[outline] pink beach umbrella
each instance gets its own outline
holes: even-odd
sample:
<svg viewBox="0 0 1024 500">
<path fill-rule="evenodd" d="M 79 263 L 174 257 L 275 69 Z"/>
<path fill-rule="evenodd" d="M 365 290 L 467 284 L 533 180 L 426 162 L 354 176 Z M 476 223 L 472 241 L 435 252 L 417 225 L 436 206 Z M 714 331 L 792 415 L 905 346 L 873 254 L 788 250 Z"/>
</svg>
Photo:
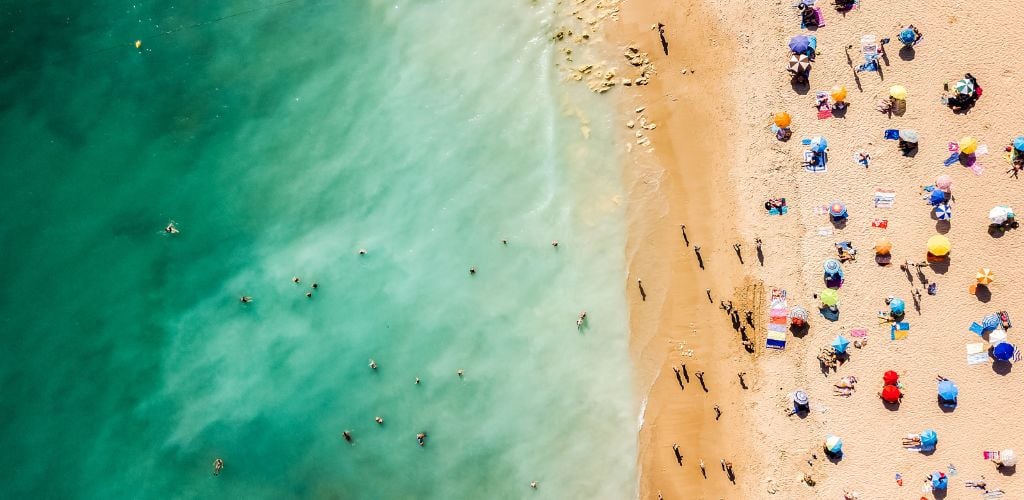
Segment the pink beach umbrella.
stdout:
<svg viewBox="0 0 1024 500">
<path fill-rule="evenodd" d="M 935 181 L 935 186 L 943 191 L 948 192 L 950 191 L 953 181 L 952 177 L 948 175 L 944 174 L 938 177 Z"/>
</svg>

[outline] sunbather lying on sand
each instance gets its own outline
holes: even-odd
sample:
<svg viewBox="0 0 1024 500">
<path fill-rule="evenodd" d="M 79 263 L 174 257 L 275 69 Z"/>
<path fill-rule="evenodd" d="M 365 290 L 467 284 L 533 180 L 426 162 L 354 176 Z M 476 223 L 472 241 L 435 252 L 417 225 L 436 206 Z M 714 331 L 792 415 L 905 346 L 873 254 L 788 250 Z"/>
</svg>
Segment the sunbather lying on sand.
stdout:
<svg viewBox="0 0 1024 500">
<path fill-rule="evenodd" d="M 922 446 L 921 438 L 919 434 L 909 434 L 902 439 L 902 446 L 905 448 L 914 448 Z"/>
</svg>

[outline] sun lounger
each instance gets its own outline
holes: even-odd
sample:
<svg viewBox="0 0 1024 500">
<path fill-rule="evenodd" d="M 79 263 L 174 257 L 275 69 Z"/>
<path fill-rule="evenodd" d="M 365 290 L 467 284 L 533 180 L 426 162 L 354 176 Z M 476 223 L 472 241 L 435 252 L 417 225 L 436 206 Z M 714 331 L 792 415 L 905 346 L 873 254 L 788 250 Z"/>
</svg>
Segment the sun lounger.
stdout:
<svg viewBox="0 0 1024 500">
<path fill-rule="evenodd" d="M 889 190 L 877 189 L 874 198 L 874 206 L 877 208 L 893 208 L 895 196 L 895 191 Z"/>
</svg>

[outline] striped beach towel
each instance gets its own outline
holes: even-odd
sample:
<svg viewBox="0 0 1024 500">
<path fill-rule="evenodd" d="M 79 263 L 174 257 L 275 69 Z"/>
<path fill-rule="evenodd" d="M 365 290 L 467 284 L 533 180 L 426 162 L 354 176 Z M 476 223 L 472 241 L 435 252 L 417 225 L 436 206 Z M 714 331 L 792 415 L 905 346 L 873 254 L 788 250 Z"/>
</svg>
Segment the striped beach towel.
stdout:
<svg viewBox="0 0 1024 500">
<path fill-rule="evenodd" d="M 769 319 L 767 323 L 766 348 L 783 350 L 786 347 L 789 310 L 786 299 L 786 291 L 775 288 L 773 288 L 771 297 L 769 301 Z"/>
<path fill-rule="evenodd" d="M 897 323 L 894 323 L 891 328 L 891 340 L 902 340 L 906 339 L 909 333 L 910 327 L 909 323 L 905 322 L 901 322 Z"/>
<path fill-rule="evenodd" d="M 805 150 L 803 153 L 803 160 L 804 168 L 808 171 L 818 173 L 827 171 L 827 153 L 822 153 L 817 155 L 817 161 L 815 161 L 815 154 L 810 150 Z"/>
<path fill-rule="evenodd" d="M 877 189 L 874 196 L 874 206 L 877 208 L 893 208 L 895 197 L 895 193 L 893 190 Z"/>
</svg>

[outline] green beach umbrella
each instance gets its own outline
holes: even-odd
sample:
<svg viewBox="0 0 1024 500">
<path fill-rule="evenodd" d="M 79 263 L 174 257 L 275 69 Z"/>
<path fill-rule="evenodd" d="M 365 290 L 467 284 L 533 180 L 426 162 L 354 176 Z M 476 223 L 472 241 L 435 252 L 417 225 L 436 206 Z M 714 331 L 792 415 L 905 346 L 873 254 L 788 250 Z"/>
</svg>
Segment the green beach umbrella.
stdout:
<svg viewBox="0 0 1024 500">
<path fill-rule="evenodd" d="M 821 292 L 819 296 L 822 303 L 828 306 L 835 306 L 838 304 L 839 300 L 838 292 L 833 289 L 826 289 Z"/>
</svg>

